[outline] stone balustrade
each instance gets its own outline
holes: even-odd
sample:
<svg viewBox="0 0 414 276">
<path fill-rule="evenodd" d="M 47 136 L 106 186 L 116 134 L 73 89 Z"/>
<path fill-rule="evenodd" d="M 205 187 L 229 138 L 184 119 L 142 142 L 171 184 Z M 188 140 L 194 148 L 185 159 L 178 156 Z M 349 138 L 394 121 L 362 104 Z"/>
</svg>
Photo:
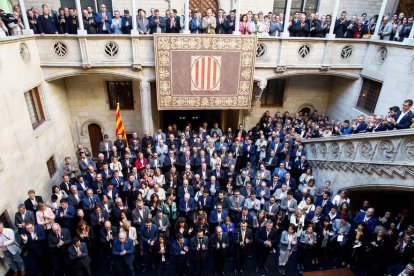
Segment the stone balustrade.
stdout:
<svg viewBox="0 0 414 276">
<path fill-rule="evenodd" d="M 363 185 L 378 184 L 398 186 L 406 188 L 414 188 L 414 129 L 408 129 L 406 130 L 390 131 L 374 133 L 369 133 L 313 139 L 309 139 L 304 141 L 308 159 L 311 165 L 315 170 L 320 179 L 335 179 L 336 189 Z M 395 178 L 399 179 L 397 182 Z"/>
</svg>

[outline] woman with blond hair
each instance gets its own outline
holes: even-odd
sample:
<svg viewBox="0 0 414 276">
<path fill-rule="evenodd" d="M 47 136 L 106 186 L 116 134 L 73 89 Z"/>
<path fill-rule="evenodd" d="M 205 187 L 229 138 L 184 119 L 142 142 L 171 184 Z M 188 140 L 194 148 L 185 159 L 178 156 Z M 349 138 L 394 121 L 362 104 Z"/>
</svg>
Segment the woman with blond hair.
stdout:
<svg viewBox="0 0 414 276">
<path fill-rule="evenodd" d="M 38 207 L 38 211 L 36 213 L 36 220 L 38 225 L 42 225 L 44 230 L 48 232 L 50 232 L 52 224 L 54 223 L 55 215 L 52 210 L 52 209 L 48 207 L 44 204 L 43 203 L 39 203 Z"/>
</svg>

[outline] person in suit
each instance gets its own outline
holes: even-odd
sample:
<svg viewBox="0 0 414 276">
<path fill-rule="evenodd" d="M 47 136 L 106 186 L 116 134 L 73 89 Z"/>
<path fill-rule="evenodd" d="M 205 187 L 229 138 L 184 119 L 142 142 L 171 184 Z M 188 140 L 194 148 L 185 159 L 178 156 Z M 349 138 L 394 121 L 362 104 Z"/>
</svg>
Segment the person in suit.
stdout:
<svg viewBox="0 0 414 276">
<path fill-rule="evenodd" d="M 149 22 L 149 24 L 150 34 L 159 33 L 166 33 L 166 21 L 164 17 L 160 16 L 160 13 L 158 9 L 155 9 L 154 11 L 154 15 Z"/>
<path fill-rule="evenodd" d="M 171 248 L 171 254 L 174 256 L 175 260 L 175 275 L 177 275 L 181 276 L 185 275 L 185 269 L 189 254 L 190 245 L 187 239 L 180 233 L 179 232 L 176 236 L 176 240 L 172 243 Z"/>
<path fill-rule="evenodd" d="M 93 171 L 96 171 L 96 164 L 92 159 L 91 157 L 86 156 L 86 155 L 83 151 L 80 156 L 80 158 L 78 162 L 78 166 L 82 174 L 86 174 L 88 171 L 88 167 L 91 166 L 93 167 Z"/>
<path fill-rule="evenodd" d="M 83 192 L 79 192 L 77 185 L 71 185 L 70 189 L 71 191 L 68 195 L 68 204 L 72 206 L 76 209 L 78 209 L 80 206 L 81 208 L 81 202 L 84 196 L 84 194 Z"/>
<path fill-rule="evenodd" d="M 405 129 L 410 127 L 412 123 L 412 119 L 414 115 L 414 114 L 411 110 L 412 104 L 413 106 L 413 101 L 410 99 L 404 101 L 402 110 L 396 113 L 396 115 L 392 118 L 388 119 L 390 126 L 391 124 L 391 128 L 400 129 Z"/>
<path fill-rule="evenodd" d="M 101 3 L 100 9 L 102 10 L 96 14 L 95 21 L 98 27 L 98 34 L 110 34 L 111 32 L 112 15 L 111 14 L 109 11 L 107 11 L 106 5 L 102 4 Z"/>
<path fill-rule="evenodd" d="M 272 196 L 269 197 L 269 201 L 264 204 L 263 208 L 266 213 L 266 217 L 269 219 L 274 219 L 276 215 L 279 210 L 279 205 L 276 201 L 276 197 L 272 195 Z"/>
<path fill-rule="evenodd" d="M 265 160 L 263 164 L 264 165 L 266 169 L 269 173 L 274 171 L 274 170 L 277 166 L 279 160 L 278 159 L 274 150 L 271 150 L 270 152 L 270 156 L 268 156 Z M 267 179 L 270 180 L 270 179 L 271 178 Z"/>
<path fill-rule="evenodd" d="M 72 231 L 74 228 L 75 209 L 73 206 L 69 205 L 68 200 L 69 199 L 61 199 L 60 202 L 60 206 L 57 211 L 56 220 L 60 225 L 62 227 L 68 229 Z"/>
<path fill-rule="evenodd" d="M 65 192 L 68 196 L 70 192 L 71 180 L 69 176 L 70 175 L 64 174 L 63 176 L 63 180 L 60 184 L 59 186 L 61 190 Z"/>
<path fill-rule="evenodd" d="M 90 267 L 91 259 L 89 256 L 88 249 L 86 243 L 80 241 L 79 237 L 74 237 L 72 241 L 72 245 L 68 247 L 68 259 L 71 261 L 70 266 L 71 271 L 77 275 L 86 275 L 84 274 L 91 276 L 93 275 Z"/>
<path fill-rule="evenodd" d="M 100 153 L 104 154 L 104 156 L 107 162 L 111 161 L 110 160 L 111 150 L 113 145 L 112 141 L 110 141 L 107 134 L 104 135 L 104 140 L 99 143 L 99 149 Z"/>
<path fill-rule="evenodd" d="M 373 233 L 377 224 L 377 220 L 374 216 L 375 211 L 374 208 L 368 208 L 365 212 L 363 211 L 360 212 L 353 220 L 355 227 L 361 223 L 362 222 L 364 222 L 366 224 L 366 228 L 372 233 Z"/>
<path fill-rule="evenodd" d="M 197 10 L 194 11 L 194 15 L 191 19 L 190 24 L 190 32 L 193 34 L 201 34 L 203 30 L 202 24 L 202 20 L 201 13 Z"/>
<path fill-rule="evenodd" d="M 199 196 L 197 202 L 198 202 L 198 206 L 202 208 L 205 212 L 209 213 L 211 209 L 213 204 L 213 200 L 211 196 L 210 195 L 210 191 L 207 186 L 203 191 L 203 194 Z M 208 183 L 211 184 L 211 183 L 212 182 Z"/>
<path fill-rule="evenodd" d="M 138 30 L 140 35 L 145 35 L 150 33 L 149 24 L 149 20 L 150 19 L 146 18 L 146 11 L 141 9 L 140 11 L 139 9 L 139 16 L 138 14 L 137 24 Z M 158 141 L 156 140 L 154 139 L 154 141 Z"/>
<path fill-rule="evenodd" d="M 329 211 L 330 212 L 333 205 L 332 201 L 330 199 L 331 195 L 330 191 L 325 191 L 321 197 L 317 197 L 316 201 L 315 202 L 315 206 L 320 206 L 322 209 L 322 214 L 324 215 L 328 215 Z"/>
<path fill-rule="evenodd" d="M 294 251 L 296 251 L 297 245 L 297 240 L 296 229 L 295 225 L 291 224 L 290 224 L 287 230 L 283 231 L 281 235 L 279 246 L 280 252 L 278 262 L 279 269 L 280 274 L 284 275 L 286 273 L 285 268 L 286 263 L 288 262 L 289 258 Z"/>
<path fill-rule="evenodd" d="M 234 235 L 233 241 L 235 248 L 236 255 L 235 257 L 234 268 L 234 272 L 235 276 L 238 272 L 241 275 L 243 275 L 243 269 L 246 262 L 246 258 L 248 253 L 250 249 L 250 245 L 252 244 L 253 240 L 252 230 L 247 227 L 248 225 L 246 221 L 242 220 L 240 223 L 240 228 L 237 228 L 237 229 Z"/>
<path fill-rule="evenodd" d="M 293 191 L 297 189 L 297 187 L 296 180 L 291 177 L 291 173 L 290 172 L 286 172 L 283 183 L 287 185 L 288 189 Z"/>
<path fill-rule="evenodd" d="M 234 219 L 234 217 L 236 214 L 240 214 L 243 206 L 244 206 L 245 197 L 241 195 L 240 194 L 240 190 L 236 189 L 233 193 L 234 194 L 229 197 L 230 205 L 230 214 Z"/>
<path fill-rule="evenodd" d="M 132 224 L 139 232 L 149 217 L 150 213 L 150 210 L 148 206 L 144 206 L 144 202 L 141 200 L 137 200 L 136 203 L 136 207 L 132 212 Z"/>
<path fill-rule="evenodd" d="M 389 20 L 389 16 L 385 16 L 380 26 L 380 28 L 378 34 L 379 35 L 381 40 L 388 41 L 390 40 L 393 32 L 393 23 Z"/>
<path fill-rule="evenodd" d="M 338 18 L 335 22 L 334 29 L 334 33 L 336 36 L 336 38 L 344 38 L 346 33 L 349 22 L 346 17 L 347 15 L 347 14 L 344 10 L 341 14 L 340 18 Z M 334 18 L 331 20 L 335 20 Z"/>
<path fill-rule="evenodd" d="M 46 234 L 42 226 L 27 222 L 20 235 L 22 242 L 27 253 L 26 262 L 26 269 L 35 275 L 42 273 L 46 275 L 48 272 L 48 266 L 44 257 L 47 252 Z"/>
<path fill-rule="evenodd" d="M 55 275 L 61 275 L 66 270 L 65 265 L 65 260 L 68 246 L 70 245 L 72 240 L 69 230 L 61 227 L 58 223 L 54 223 L 51 228 L 52 232 L 48 236 L 48 246 L 52 262 L 52 270 Z"/>
<path fill-rule="evenodd" d="M 24 204 L 19 204 L 18 207 L 18 212 L 16 212 L 15 217 L 15 225 L 17 228 L 20 235 L 23 230 L 24 230 L 26 225 L 30 223 L 30 224 L 34 225 L 36 221 L 36 219 L 34 213 L 31 211 L 27 210 Z"/>
<path fill-rule="evenodd" d="M 239 174 L 236 178 L 236 186 L 237 188 L 241 188 L 245 186 L 246 186 L 247 181 L 248 182 L 250 182 L 250 178 L 251 177 L 247 176 L 247 172 L 244 170 L 242 170 L 241 174 Z"/>
<path fill-rule="evenodd" d="M 43 203 L 43 200 L 41 196 L 36 196 L 34 190 L 29 190 L 28 193 L 29 198 L 24 201 L 24 204 L 26 208 L 26 210 L 30 211 L 34 213 L 37 211 L 39 203 Z"/>
<path fill-rule="evenodd" d="M 281 201 L 280 210 L 282 210 L 284 216 L 286 216 L 289 221 L 291 216 L 294 213 L 297 208 L 297 202 L 295 198 L 293 198 L 293 192 L 292 190 L 288 190 L 287 193 L 287 197 L 283 198 Z"/>
<path fill-rule="evenodd" d="M 179 199 L 183 198 L 186 193 L 189 193 L 191 197 L 194 197 L 194 190 L 192 186 L 190 184 L 189 186 L 189 181 L 186 179 L 184 179 L 182 183 L 184 184 L 178 188 L 177 198 Z"/>
<path fill-rule="evenodd" d="M 224 264 L 226 260 L 227 256 L 227 252 L 229 247 L 229 237 L 227 233 L 223 233 L 221 226 L 217 226 L 215 229 L 215 233 L 211 235 L 209 242 L 209 246 L 212 250 L 213 257 L 214 261 L 214 270 L 216 274 L 225 275 L 224 272 Z"/>
<path fill-rule="evenodd" d="M 164 236 L 164 235 L 160 234 L 157 239 L 154 243 L 152 254 L 152 257 L 155 263 L 157 270 L 158 275 L 166 275 L 166 268 L 169 257 L 170 249 L 169 243 Z"/>
<path fill-rule="evenodd" d="M 104 259 L 103 257 L 104 263 L 104 264 L 110 266 L 105 270 L 109 270 L 109 269 L 113 264 L 113 262 L 111 256 L 113 245 L 114 240 L 118 235 L 118 231 L 117 227 L 113 226 L 112 225 L 110 221 L 105 221 L 105 222 L 99 233 L 99 241 L 101 249 L 103 253 Z"/>
<path fill-rule="evenodd" d="M 124 275 L 134 276 L 135 275 L 133 266 L 134 256 L 134 251 L 135 251 L 132 240 L 128 238 L 125 232 L 120 232 L 118 235 L 118 239 L 115 239 L 113 243 L 112 251 L 112 255 L 116 258 L 121 268 Z"/>
<path fill-rule="evenodd" d="M 15 235 L 13 229 L 3 227 L 5 226 L 0 221 L 0 250 L 2 250 L 2 258 L 4 258 L 4 261 L 13 272 L 13 275 L 17 275 L 19 271 L 24 276 L 26 272 L 25 269 L 25 265 L 21 256 L 20 255 L 19 249 L 15 241 Z"/>
<path fill-rule="evenodd" d="M 168 239 L 170 235 L 169 231 L 170 225 L 170 223 L 167 215 L 163 214 L 163 212 L 162 210 L 158 210 L 155 217 L 152 218 L 152 220 L 153 224 L 157 227 L 158 231 L 158 233 L 163 235 L 164 237 Z"/>
<path fill-rule="evenodd" d="M 190 242 L 190 246 L 192 254 L 193 262 L 194 260 L 195 275 L 201 275 L 204 271 L 204 265 L 208 250 L 208 237 L 204 235 L 204 233 L 202 229 L 201 228 L 197 231 L 195 236 L 191 238 Z"/>
<path fill-rule="evenodd" d="M 212 9 L 208 9 L 206 13 L 207 15 L 202 19 L 202 23 L 203 33 L 210 34 L 215 34 L 216 31 L 215 31 L 217 24 L 216 18 L 213 15 Z"/>
<path fill-rule="evenodd" d="M 153 224 L 151 219 L 149 218 L 148 217 L 144 224 L 141 228 L 140 235 L 140 240 L 142 243 L 143 249 L 143 253 L 145 257 L 145 266 L 143 272 L 150 267 L 153 266 L 151 255 L 151 253 L 154 243 L 158 236 L 158 227 L 154 224 Z"/>
<path fill-rule="evenodd" d="M 166 20 L 166 32 L 169 33 L 180 33 L 181 28 L 180 23 L 180 18 L 181 17 L 177 16 L 177 10 L 175 9 L 171 9 L 169 12 L 169 16 Z"/>
<path fill-rule="evenodd" d="M 86 194 L 86 196 L 82 198 L 81 203 L 82 208 L 84 211 L 88 219 L 90 214 L 92 212 L 95 205 L 101 204 L 101 202 L 98 196 L 99 195 L 93 194 L 93 189 L 87 189 Z"/>
<path fill-rule="evenodd" d="M 222 224 L 224 220 L 228 215 L 227 211 L 223 210 L 223 208 L 222 204 L 217 204 L 215 209 L 211 211 L 209 220 L 210 224 L 211 227 L 215 227 L 220 225 Z"/>
<path fill-rule="evenodd" d="M 105 162 L 102 166 L 102 170 L 100 172 L 101 176 L 102 174 L 102 179 L 108 183 L 111 182 L 114 171 L 111 169 L 110 169 L 108 164 L 106 163 Z"/>
<path fill-rule="evenodd" d="M 277 232 L 275 228 L 273 228 L 273 223 L 271 220 L 267 220 L 266 225 L 259 228 L 256 233 L 255 238 L 257 245 L 257 263 L 256 274 L 260 270 L 269 271 L 265 265 L 267 258 L 269 254 L 276 245 L 277 237 Z"/>
<path fill-rule="evenodd" d="M 178 206 L 179 211 L 179 215 L 186 218 L 187 220 L 191 220 L 193 217 L 193 216 L 195 209 L 195 204 L 194 199 L 190 197 L 190 194 L 186 193 L 183 198 L 180 199 L 179 204 L 179 208 Z"/>
</svg>

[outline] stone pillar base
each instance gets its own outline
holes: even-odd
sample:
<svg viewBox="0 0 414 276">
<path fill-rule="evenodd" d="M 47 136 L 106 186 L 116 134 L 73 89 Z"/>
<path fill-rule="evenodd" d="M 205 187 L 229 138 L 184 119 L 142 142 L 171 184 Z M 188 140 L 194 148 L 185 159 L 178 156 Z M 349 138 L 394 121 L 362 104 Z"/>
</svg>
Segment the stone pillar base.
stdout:
<svg viewBox="0 0 414 276">
<path fill-rule="evenodd" d="M 77 34 L 80 35 L 86 36 L 87 35 L 87 31 L 85 30 L 77 30 Z"/>
<path fill-rule="evenodd" d="M 139 31 L 137 30 L 131 30 L 131 36 L 138 36 L 139 35 Z"/>
</svg>

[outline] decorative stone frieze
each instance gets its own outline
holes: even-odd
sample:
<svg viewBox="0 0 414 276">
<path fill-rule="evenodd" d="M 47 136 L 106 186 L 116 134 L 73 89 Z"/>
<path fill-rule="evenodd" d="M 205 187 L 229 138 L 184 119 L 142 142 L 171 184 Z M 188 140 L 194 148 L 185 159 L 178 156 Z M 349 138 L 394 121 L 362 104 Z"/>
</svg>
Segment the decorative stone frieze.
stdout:
<svg viewBox="0 0 414 276">
<path fill-rule="evenodd" d="M 308 159 L 312 166 L 322 169 L 339 170 L 366 173 L 375 173 L 379 175 L 384 173 L 390 176 L 394 174 L 404 177 L 410 176 L 414 176 L 414 129 L 371 133 L 324 138 L 310 139 L 303 141 L 308 154 Z"/>
</svg>

